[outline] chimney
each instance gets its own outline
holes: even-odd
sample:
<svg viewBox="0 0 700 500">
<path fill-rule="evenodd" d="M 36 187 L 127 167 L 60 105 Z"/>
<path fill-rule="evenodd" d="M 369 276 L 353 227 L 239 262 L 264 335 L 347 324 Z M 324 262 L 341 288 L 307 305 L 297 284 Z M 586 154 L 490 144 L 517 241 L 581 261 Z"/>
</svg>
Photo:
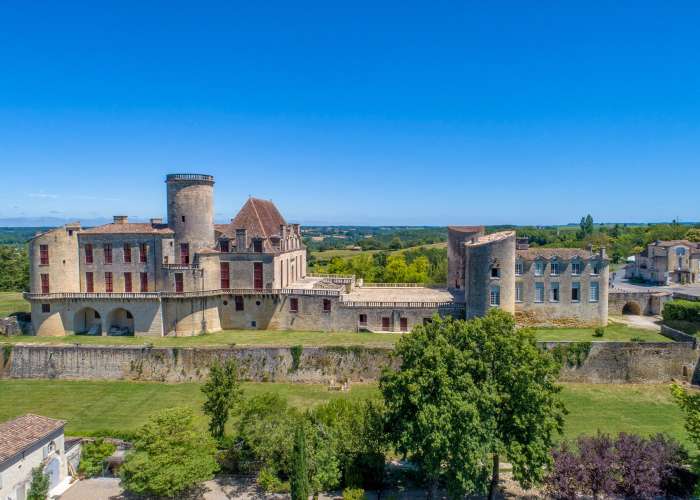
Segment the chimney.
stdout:
<svg viewBox="0 0 700 500">
<path fill-rule="evenodd" d="M 124 215 L 117 215 L 113 216 L 113 223 L 116 224 L 127 224 L 128 222 L 128 216 Z"/>
<path fill-rule="evenodd" d="M 599 250 L 599 254 L 601 258 L 602 259 L 607 259 L 607 255 L 606 248 L 605 246 L 601 246 Z"/>
<path fill-rule="evenodd" d="M 519 250 L 528 250 L 529 248 L 529 238 L 527 237 L 517 237 L 516 240 L 516 249 Z"/>
<path fill-rule="evenodd" d="M 247 251 L 248 245 L 247 235 L 247 231 L 244 227 L 240 229 L 236 229 L 236 246 L 238 252 L 243 252 Z"/>
<path fill-rule="evenodd" d="M 152 225 L 156 225 L 164 223 L 162 218 L 151 218 L 150 220 L 150 224 Z"/>
</svg>

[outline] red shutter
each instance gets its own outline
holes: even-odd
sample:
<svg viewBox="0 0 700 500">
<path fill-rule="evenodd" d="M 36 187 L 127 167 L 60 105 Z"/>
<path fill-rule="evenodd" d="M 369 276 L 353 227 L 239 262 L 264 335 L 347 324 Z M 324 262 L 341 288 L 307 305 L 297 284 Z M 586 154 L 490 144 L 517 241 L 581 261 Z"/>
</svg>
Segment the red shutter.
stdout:
<svg viewBox="0 0 700 500">
<path fill-rule="evenodd" d="M 92 264 L 93 262 L 93 248 L 92 244 L 86 244 L 85 247 L 85 260 L 86 264 Z"/>
<path fill-rule="evenodd" d="M 105 264 L 112 264 L 112 245 L 110 244 L 104 244 L 103 246 L 104 258 Z"/>
<path fill-rule="evenodd" d="M 408 331 L 408 325 L 407 318 L 400 318 L 400 329 L 403 333 L 404 332 Z"/>
<path fill-rule="evenodd" d="M 176 293 L 183 293 L 184 289 L 183 282 L 183 274 L 181 273 L 176 273 L 175 276 L 175 289 Z"/>
<path fill-rule="evenodd" d="M 148 247 L 149 246 L 145 243 L 141 243 L 143 244 L 140 244 L 140 262 L 143 263 L 147 263 Z"/>
<path fill-rule="evenodd" d="M 49 274 L 41 274 L 41 288 L 42 294 L 48 294 L 50 293 Z"/>
<path fill-rule="evenodd" d="M 113 292 L 113 285 L 112 272 L 105 272 L 105 290 L 108 294 Z"/>
<path fill-rule="evenodd" d="M 124 263 L 131 263 L 131 247 L 128 243 L 124 243 L 123 249 L 124 259 Z"/>
<path fill-rule="evenodd" d="M 124 272 L 124 290 L 127 294 L 132 292 L 132 276 L 130 272 L 126 272 L 125 274 Z"/>
<path fill-rule="evenodd" d="M 298 312 L 298 298 L 291 298 L 290 301 L 290 312 L 294 312 L 294 313 Z"/>
<path fill-rule="evenodd" d="M 230 288 L 230 279 L 229 266 L 229 262 L 221 262 L 220 265 L 221 288 L 226 289 Z"/>
<path fill-rule="evenodd" d="M 390 330 L 390 318 L 388 317 L 382 317 L 382 330 L 386 331 Z"/>
<path fill-rule="evenodd" d="M 48 245 L 40 245 L 40 265 L 45 265 L 43 266 L 49 265 L 49 249 Z"/>
<path fill-rule="evenodd" d="M 93 293 L 94 291 L 94 284 L 93 273 L 91 272 L 86 272 L 86 289 L 87 293 Z"/>
<path fill-rule="evenodd" d="M 260 262 L 254 262 L 254 289 L 263 289 L 263 264 Z"/>
<path fill-rule="evenodd" d="M 189 244 L 187 243 L 181 243 L 180 246 L 180 264 L 183 265 L 189 265 Z"/>
<path fill-rule="evenodd" d="M 140 291 L 143 292 L 148 292 L 148 273 L 144 272 L 140 272 Z"/>
</svg>

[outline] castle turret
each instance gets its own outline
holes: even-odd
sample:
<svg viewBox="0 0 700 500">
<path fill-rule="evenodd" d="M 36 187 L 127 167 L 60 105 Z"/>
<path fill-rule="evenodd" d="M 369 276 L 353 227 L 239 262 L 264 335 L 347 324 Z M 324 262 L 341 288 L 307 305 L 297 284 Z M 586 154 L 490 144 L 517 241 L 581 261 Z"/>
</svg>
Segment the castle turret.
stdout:
<svg viewBox="0 0 700 500">
<path fill-rule="evenodd" d="M 213 190 L 214 180 L 213 176 L 200 174 L 170 174 L 166 176 L 167 190 L 167 202 L 168 226 L 175 232 L 175 258 L 177 263 L 187 264 L 192 262 L 194 255 L 200 250 L 206 248 L 213 248 L 215 243 L 214 224 Z"/>
<path fill-rule="evenodd" d="M 467 318 L 485 315 L 491 307 L 497 307 L 514 314 L 515 306 L 515 249 L 516 245 L 515 232 L 511 231 L 505 231 L 479 237 L 470 242 L 464 243 L 465 267 L 465 291 L 466 313 Z"/>
</svg>

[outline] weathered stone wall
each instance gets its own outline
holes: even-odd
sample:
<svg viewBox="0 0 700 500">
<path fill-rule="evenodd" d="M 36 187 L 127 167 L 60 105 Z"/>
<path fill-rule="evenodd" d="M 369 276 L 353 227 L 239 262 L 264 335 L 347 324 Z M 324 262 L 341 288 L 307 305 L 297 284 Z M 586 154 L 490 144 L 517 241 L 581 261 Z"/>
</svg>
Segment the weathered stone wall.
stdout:
<svg viewBox="0 0 700 500">
<path fill-rule="evenodd" d="M 609 294 L 608 301 L 608 309 L 610 314 L 616 315 L 620 315 L 624 312 L 632 314 L 637 314 L 652 315 L 657 315 L 662 313 L 664 303 L 671 300 L 672 296 L 669 292 L 647 291 L 637 292 L 612 290 Z M 625 311 L 625 306 L 627 306 L 627 310 Z"/>
<path fill-rule="evenodd" d="M 33 378 L 99 380 L 132 380 L 174 382 L 202 381 L 207 377 L 209 367 L 215 359 L 234 357 L 238 360 L 242 379 L 255 381 L 328 382 L 332 380 L 370 381 L 377 380 L 383 367 L 398 367 L 398 360 L 392 357 L 390 349 L 359 347 L 304 347 L 299 355 L 297 366 L 292 347 L 154 348 L 133 346 L 82 346 L 16 345 L 4 344 L 0 349 L 0 378 Z M 696 382 L 697 353 L 691 343 L 631 343 L 595 342 L 588 345 L 552 342 L 541 345 L 549 349 L 558 349 L 564 360 L 560 380 L 570 382 L 605 383 L 659 383 L 676 379 Z M 566 349 L 580 354 L 567 356 Z"/>
</svg>

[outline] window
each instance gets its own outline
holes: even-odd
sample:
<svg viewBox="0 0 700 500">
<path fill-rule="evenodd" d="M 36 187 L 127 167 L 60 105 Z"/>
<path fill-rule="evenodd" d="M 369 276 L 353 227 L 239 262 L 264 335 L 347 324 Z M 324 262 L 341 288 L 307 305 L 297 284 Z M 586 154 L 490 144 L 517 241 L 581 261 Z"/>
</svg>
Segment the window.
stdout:
<svg viewBox="0 0 700 500">
<path fill-rule="evenodd" d="M 183 274 L 181 273 L 175 273 L 174 277 L 175 279 L 175 292 L 178 293 L 183 293 L 184 289 L 183 280 Z"/>
<path fill-rule="evenodd" d="M 408 322 L 407 318 L 400 318 L 400 331 L 403 332 L 407 332 L 408 330 Z"/>
<path fill-rule="evenodd" d="M 127 294 L 132 292 L 132 275 L 130 272 L 126 272 L 125 274 L 124 272 L 124 290 Z"/>
<path fill-rule="evenodd" d="M 490 305 L 492 306 L 496 306 L 500 305 L 500 287 L 498 286 L 492 286 L 490 289 Z"/>
<path fill-rule="evenodd" d="M 253 241 L 253 246 L 254 252 L 258 253 L 262 253 L 263 249 L 263 243 L 261 239 L 256 239 L 254 240 Z"/>
<path fill-rule="evenodd" d="M 298 298 L 290 298 L 290 312 L 296 313 L 297 311 L 298 313 Z"/>
<path fill-rule="evenodd" d="M 110 244 L 104 244 L 103 246 L 104 260 L 105 264 L 112 264 L 112 245 Z"/>
<path fill-rule="evenodd" d="M 235 311 L 244 311 L 244 301 L 243 296 L 234 296 L 235 307 Z"/>
<path fill-rule="evenodd" d="M 187 243 L 181 243 L 180 246 L 180 264 L 183 265 L 189 265 L 190 260 L 189 259 L 189 244 Z"/>
<path fill-rule="evenodd" d="M 553 282 L 551 283 L 550 284 L 550 302 L 559 302 L 560 300 L 560 287 L 558 282 Z"/>
<path fill-rule="evenodd" d="M 580 302 L 580 289 L 581 287 L 580 282 L 573 282 L 572 285 L 571 294 L 571 298 L 572 302 Z"/>
<path fill-rule="evenodd" d="M 326 313 L 330 313 L 331 309 L 331 300 L 329 299 L 323 299 L 323 312 Z"/>
<path fill-rule="evenodd" d="M 538 283 L 535 283 L 535 301 L 536 303 L 540 303 L 544 302 L 544 283 L 540 282 L 536 282 Z"/>
<path fill-rule="evenodd" d="M 48 245 L 42 245 L 44 244 L 40 245 L 40 265 L 44 266 L 48 266 L 49 264 L 49 249 Z"/>
<path fill-rule="evenodd" d="M 94 281 L 93 272 L 86 272 L 85 279 L 86 285 L 86 289 L 87 293 L 93 293 L 94 291 Z"/>
<path fill-rule="evenodd" d="M 491 278 L 499 278 L 500 276 L 500 269 L 497 267 L 495 266 L 491 268 Z"/>
<path fill-rule="evenodd" d="M 590 285 L 590 302 L 598 302 L 599 300 L 599 283 L 597 282 L 591 282 Z"/>
<path fill-rule="evenodd" d="M 365 314 L 360 314 L 359 317 L 359 324 L 362 326 L 366 326 L 367 324 L 367 315 Z"/>
<path fill-rule="evenodd" d="M 581 261 L 577 260 L 573 260 L 571 264 L 572 274 L 575 275 L 581 275 L 582 265 Z"/>
<path fill-rule="evenodd" d="M 220 262 L 220 285 L 222 289 L 226 289 L 230 288 L 230 266 L 229 262 Z"/>
<path fill-rule="evenodd" d="M 114 292 L 113 291 L 113 285 L 112 272 L 105 272 L 104 276 L 105 282 L 105 292 L 110 293 Z"/>
<path fill-rule="evenodd" d="M 148 273 L 146 272 L 141 272 L 140 275 L 140 291 L 143 292 L 148 292 Z"/>
<path fill-rule="evenodd" d="M 139 259 L 141 263 L 147 263 L 148 259 L 148 244 L 144 243 L 139 244 Z"/>
<path fill-rule="evenodd" d="M 518 302 L 522 302 L 523 300 L 523 284 L 522 282 L 518 282 L 517 284 L 516 282 L 515 293 L 515 301 Z"/>
<path fill-rule="evenodd" d="M 41 285 L 41 292 L 42 294 L 46 294 L 50 293 L 49 278 L 49 274 L 42 274 L 40 275 Z"/>
<path fill-rule="evenodd" d="M 515 274 L 518 275 L 522 275 L 524 272 L 524 264 L 522 260 L 518 260 L 516 261 Z"/>
<path fill-rule="evenodd" d="M 45 314 L 50 313 L 50 304 L 46 303 L 42 303 L 41 306 L 41 312 Z"/>
<path fill-rule="evenodd" d="M 124 243 L 123 248 L 123 257 L 124 263 L 130 263 L 132 262 L 131 253 L 131 248 L 129 244 L 128 243 Z"/>
<path fill-rule="evenodd" d="M 183 223 L 186 222 L 186 217 L 187 216 L 183 215 L 181 216 L 181 220 Z"/>
<path fill-rule="evenodd" d="M 556 258 L 551 261 L 550 265 L 550 269 L 551 275 L 559 275 L 559 262 Z"/>
<path fill-rule="evenodd" d="M 85 247 L 85 263 L 88 264 L 92 264 L 93 262 L 93 248 L 92 244 L 86 244 Z"/>
<path fill-rule="evenodd" d="M 391 321 L 389 317 L 382 317 L 382 330 L 387 331 L 391 330 L 390 329 L 390 325 Z"/>
<path fill-rule="evenodd" d="M 543 260 L 536 260 L 535 263 L 535 275 L 538 276 L 542 276 L 544 273 L 545 264 Z"/>
<path fill-rule="evenodd" d="M 227 253 L 230 251 L 229 243 L 229 240 L 220 240 L 219 244 L 221 253 L 222 252 Z"/>
<path fill-rule="evenodd" d="M 590 272 L 594 275 L 598 275 L 600 272 L 600 268 L 601 266 L 600 261 L 592 261 L 591 265 L 592 267 L 592 271 Z"/>
</svg>

